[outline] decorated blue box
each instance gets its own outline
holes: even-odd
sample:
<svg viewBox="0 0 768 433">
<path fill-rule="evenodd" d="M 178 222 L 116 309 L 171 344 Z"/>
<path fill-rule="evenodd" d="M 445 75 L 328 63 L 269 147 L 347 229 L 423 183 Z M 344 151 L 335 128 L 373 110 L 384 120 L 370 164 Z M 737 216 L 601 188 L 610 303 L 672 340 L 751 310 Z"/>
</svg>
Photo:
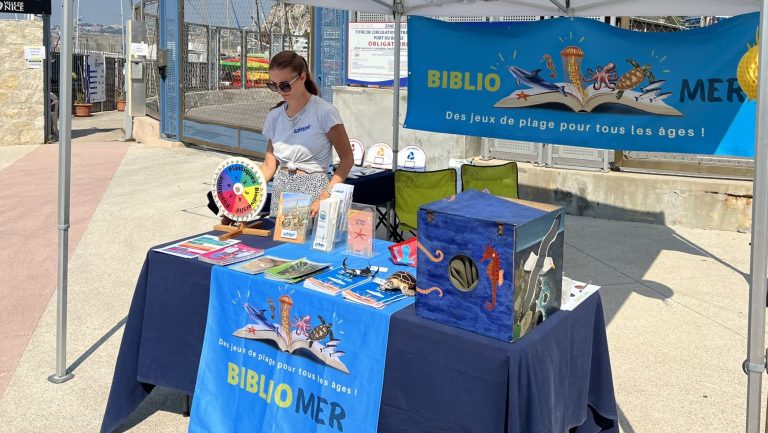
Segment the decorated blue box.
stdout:
<svg viewBox="0 0 768 433">
<path fill-rule="evenodd" d="M 502 198 L 474 190 L 469 190 L 454 196 L 422 206 L 418 212 L 418 236 L 419 242 L 416 311 L 418 316 L 505 341 L 516 341 L 560 308 L 563 266 L 564 216 L 562 209 L 552 205 Z"/>
</svg>

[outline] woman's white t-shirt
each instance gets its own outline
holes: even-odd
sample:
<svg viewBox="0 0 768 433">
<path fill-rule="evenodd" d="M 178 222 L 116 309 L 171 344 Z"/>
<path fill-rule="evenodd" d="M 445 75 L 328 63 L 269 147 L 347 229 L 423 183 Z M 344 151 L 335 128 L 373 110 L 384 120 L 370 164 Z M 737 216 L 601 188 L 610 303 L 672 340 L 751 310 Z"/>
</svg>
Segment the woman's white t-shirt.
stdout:
<svg viewBox="0 0 768 433">
<path fill-rule="evenodd" d="M 285 166 L 289 169 L 296 169 L 311 173 L 327 171 L 332 157 L 332 145 L 326 134 L 337 124 L 342 124 L 341 118 L 336 108 L 332 104 L 313 94 L 308 102 L 296 116 L 291 117 L 286 113 L 287 103 L 272 110 L 267 115 L 262 132 L 265 137 L 272 141 L 274 155 L 281 166 Z"/>
</svg>

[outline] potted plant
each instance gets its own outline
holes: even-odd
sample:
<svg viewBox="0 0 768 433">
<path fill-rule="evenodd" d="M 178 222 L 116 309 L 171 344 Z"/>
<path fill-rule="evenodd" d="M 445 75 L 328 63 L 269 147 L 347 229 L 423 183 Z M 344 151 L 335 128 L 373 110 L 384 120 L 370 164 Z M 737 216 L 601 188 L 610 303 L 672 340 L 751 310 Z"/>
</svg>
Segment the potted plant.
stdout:
<svg viewBox="0 0 768 433">
<path fill-rule="evenodd" d="M 85 95 L 82 90 L 78 90 L 77 93 L 74 105 L 75 113 L 75 117 L 91 117 L 91 112 L 92 104 L 86 102 Z"/>
<path fill-rule="evenodd" d="M 125 92 L 122 86 L 117 86 L 115 89 L 116 109 L 121 112 L 125 111 L 126 102 L 125 97 Z"/>
</svg>

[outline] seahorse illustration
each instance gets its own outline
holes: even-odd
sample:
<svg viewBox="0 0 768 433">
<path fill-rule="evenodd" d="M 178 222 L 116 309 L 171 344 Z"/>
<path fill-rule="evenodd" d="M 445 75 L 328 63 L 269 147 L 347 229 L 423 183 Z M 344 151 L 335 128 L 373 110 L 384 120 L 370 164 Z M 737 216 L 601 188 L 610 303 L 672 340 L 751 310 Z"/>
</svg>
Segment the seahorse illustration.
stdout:
<svg viewBox="0 0 768 433">
<path fill-rule="evenodd" d="M 278 300 L 280 306 L 280 310 L 281 322 L 282 330 L 284 331 L 286 340 L 290 343 L 291 341 L 291 323 L 290 312 L 293 305 L 293 302 L 290 296 L 286 294 L 281 295 Z"/>
<path fill-rule="evenodd" d="M 428 289 L 422 289 L 417 287 L 416 290 L 418 293 L 425 294 L 429 294 L 436 291 L 437 292 L 439 297 L 442 297 L 444 293 L 442 289 L 438 287 L 432 287 Z"/>
<path fill-rule="evenodd" d="M 435 255 L 432 255 L 431 252 L 426 249 L 421 243 L 422 242 L 417 242 L 417 244 L 418 248 L 422 250 L 427 256 L 430 260 L 436 263 L 437 263 L 441 262 L 444 258 L 444 254 L 441 250 L 437 250 L 435 251 Z"/>
<path fill-rule="evenodd" d="M 550 78 L 554 78 L 553 79 L 557 77 L 557 73 L 555 69 L 554 64 L 552 57 L 548 54 L 544 54 L 542 58 L 542 61 L 546 61 L 547 67 L 549 69 L 550 73 Z"/>
<path fill-rule="evenodd" d="M 501 261 L 498 252 L 490 245 L 485 247 L 483 255 L 480 260 L 481 263 L 487 261 L 488 261 L 486 271 L 491 283 L 492 291 L 492 296 L 491 300 L 485 302 L 485 308 L 490 311 L 494 310 L 496 305 L 497 289 L 503 282 L 503 270 L 501 270 Z"/>
</svg>

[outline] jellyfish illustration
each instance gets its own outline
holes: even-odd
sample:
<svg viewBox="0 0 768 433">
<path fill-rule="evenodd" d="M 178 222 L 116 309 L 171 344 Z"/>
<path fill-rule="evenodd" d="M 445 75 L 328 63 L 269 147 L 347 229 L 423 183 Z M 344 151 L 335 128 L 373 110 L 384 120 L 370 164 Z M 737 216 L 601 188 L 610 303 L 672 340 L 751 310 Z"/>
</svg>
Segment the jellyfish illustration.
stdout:
<svg viewBox="0 0 768 433">
<path fill-rule="evenodd" d="M 585 53 L 577 46 L 568 46 L 561 51 L 561 55 L 564 72 L 564 75 L 570 79 L 570 81 L 579 92 L 582 100 L 586 100 L 587 96 L 583 84 L 581 69 L 581 63 Z"/>
<path fill-rule="evenodd" d="M 286 338 L 290 344 L 291 337 L 290 332 L 291 326 L 291 322 L 290 315 L 293 304 L 293 302 L 290 296 L 286 294 L 281 295 L 278 300 L 280 305 L 280 309 L 281 325 L 285 333 Z"/>
</svg>

